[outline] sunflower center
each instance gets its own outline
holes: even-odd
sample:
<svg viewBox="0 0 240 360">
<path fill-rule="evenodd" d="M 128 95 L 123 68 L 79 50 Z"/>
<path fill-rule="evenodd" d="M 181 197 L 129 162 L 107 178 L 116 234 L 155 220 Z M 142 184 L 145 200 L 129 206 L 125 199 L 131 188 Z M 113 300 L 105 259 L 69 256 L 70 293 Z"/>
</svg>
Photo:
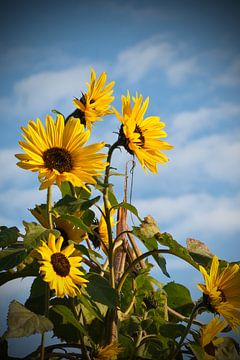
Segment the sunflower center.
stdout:
<svg viewBox="0 0 240 360">
<path fill-rule="evenodd" d="M 226 298 L 224 293 L 223 292 L 220 288 L 216 289 L 220 292 L 220 296 L 221 302 L 226 302 Z"/>
<path fill-rule="evenodd" d="M 73 166 L 71 154 L 66 150 L 62 148 L 54 147 L 47 150 L 43 153 L 43 159 L 46 167 L 51 170 L 55 169 L 59 171 L 61 173 L 65 172 L 69 172 L 71 171 Z"/>
<path fill-rule="evenodd" d="M 60 253 L 61 252 L 57 252 L 51 255 L 51 263 L 55 272 L 60 276 L 64 277 L 68 275 L 70 271 L 70 265 L 69 261 L 64 254 Z"/>
<path fill-rule="evenodd" d="M 137 124 L 134 132 L 139 134 L 139 138 L 140 142 L 136 143 L 141 147 L 143 147 L 145 143 L 145 140 L 143 135 L 142 132 L 141 128 L 140 128 Z"/>
</svg>

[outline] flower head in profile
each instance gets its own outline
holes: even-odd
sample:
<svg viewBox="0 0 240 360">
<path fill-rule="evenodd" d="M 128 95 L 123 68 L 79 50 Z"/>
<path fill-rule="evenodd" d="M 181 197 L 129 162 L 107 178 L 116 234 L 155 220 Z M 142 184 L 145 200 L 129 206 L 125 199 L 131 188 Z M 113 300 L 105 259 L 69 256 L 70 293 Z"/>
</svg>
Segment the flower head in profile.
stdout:
<svg viewBox="0 0 240 360">
<path fill-rule="evenodd" d="M 101 247 L 104 252 L 106 247 L 108 250 L 109 244 L 109 237 L 108 233 L 107 224 L 105 218 L 103 214 L 105 214 L 103 209 L 103 213 L 100 218 L 98 228 L 98 234 L 101 239 L 102 243 L 101 243 Z M 110 213 L 110 220 L 111 228 L 113 228 L 116 224 L 114 220 L 113 213 L 114 215 L 114 210 L 112 209 Z M 110 208 L 110 203 L 108 203 L 108 208 Z M 104 245 L 102 245 L 103 242 Z"/>
<path fill-rule="evenodd" d="M 95 355 L 94 360 L 116 360 L 119 353 L 121 353 L 123 349 L 122 349 L 116 341 L 115 341 L 110 344 L 104 347 L 99 348 L 99 349 L 96 356 Z"/>
<path fill-rule="evenodd" d="M 219 314 L 223 316 L 231 327 L 235 330 L 237 330 L 237 328 L 240 324 L 240 272 L 238 264 L 233 265 L 229 265 L 221 271 L 219 269 L 219 261 L 217 256 L 213 256 L 212 262 L 209 275 L 205 268 L 201 266 L 199 267 L 205 281 L 205 285 L 201 284 L 198 284 L 198 288 L 203 292 L 205 302 L 210 310 Z"/>
<path fill-rule="evenodd" d="M 204 351 L 204 360 L 213 360 L 215 359 L 216 351 L 218 347 L 224 340 L 221 338 L 217 337 L 217 334 L 221 332 L 227 325 L 227 324 L 226 320 L 221 320 L 217 317 L 213 317 L 210 322 L 206 325 L 201 326 L 200 331 L 200 335 L 199 342 Z"/>
<path fill-rule="evenodd" d="M 103 160 L 107 157 L 105 154 L 97 153 L 106 144 L 102 143 L 98 143 L 86 146 L 83 146 L 90 137 L 90 130 L 85 131 L 79 119 L 71 118 L 65 123 L 62 115 L 58 115 L 55 124 L 52 116 L 47 116 L 46 121 L 46 130 L 41 122 L 38 118 L 36 121 L 30 120 L 27 128 L 22 127 L 24 134 L 22 135 L 24 140 L 19 141 L 20 146 L 25 153 L 15 155 L 20 161 L 16 164 L 21 168 L 33 171 L 38 171 L 41 184 L 40 189 L 44 189 L 55 183 L 60 187 L 62 182 L 67 181 L 71 182 L 73 186 L 82 187 L 87 190 L 85 183 L 96 184 L 95 176 L 100 175 L 107 165 Z"/>
<path fill-rule="evenodd" d="M 122 124 L 120 129 L 119 138 L 119 144 L 125 147 L 126 150 L 131 154 L 136 156 L 144 170 L 149 169 L 152 173 L 157 173 L 157 164 L 162 164 L 168 161 L 168 157 L 159 150 L 168 150 L 173 147 L 168 142 L 159 139 L 167 137 L 166 132 L 162 129 L 165 127 L 165 123 L 161 122 L 159 117 L 155 116 L 151 116 L 144 118 L 149 102 L 149 97 L 144 102 L 142 95 L 138 96 L 132 98 L 133 104 L 131 102 L 130 93 L 128 92 L 126 97 L 122 95 L 122 115 L 115 108 L 114 111 L 117 117 Z"/>
<path fill-rule="evenodd" d="M 73 100 L 74 105 L 77 107 L 78 111 L 75 111 L 74 116 L 80 118 L 82 123 L 91 131 L 92 125 L 95 121 L 103 120 L 101 118 L 106 115 L 113 113 L 110 109 L 110 103 L 114 100 L 114 96 L 112 96 L 114 83 L 113 81 L 106 85 L 107 76 L 104 71 L 97 80 L 96 74 L 93 68 L 91 74 L 90 84 L 87 83 L 88 89 L 87 93 L 83 94 L 81 98 Z"/>
<path fill-rule="evenodd" d="M 61 250 L 64 239 L 60 236 L 57 240 L 53 234 L 49 234 L 48 244 L 42 241 L 42 245 L 35 250 L 41 255 L 40 266 L 40 272 L 43 276 L 43 280 L 49 284 L 50 289 L 55 291 L 57 297 L 64 297 L 65 294 L 71 297 L 75 297 L 80 290 L 78 286 L 85 286 L 88 281 L 82 277 L 83 273 L 79 269 L 81 262 L 82 258 L 79 256 L 72 256 L 75 249 L 73 244 L 68 245 L 68 246 Z"/>
</svg>

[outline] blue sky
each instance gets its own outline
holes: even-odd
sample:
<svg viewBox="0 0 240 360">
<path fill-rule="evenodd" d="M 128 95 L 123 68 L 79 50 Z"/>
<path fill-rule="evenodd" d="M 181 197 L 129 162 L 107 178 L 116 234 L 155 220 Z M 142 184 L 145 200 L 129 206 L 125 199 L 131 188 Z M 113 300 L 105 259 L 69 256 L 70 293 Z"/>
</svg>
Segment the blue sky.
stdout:
<svg viewBox="0 0 240 360">
<path fill-rule="evenodd" d="M 133 204 L 137 206 L 142 217 L 152 213 L 162 230 L 170 232 L 182 245 L 189 236 L 203 241 L 220 257 L 230 261 L 239 260 L 240 211 L 239 168 L 240 142 L 240 101 L 240 27 L 239 23 L 240 7 L 238 1 L 168 1 L 97 1 L 86 2 L 80 1 L 14 1 L 0 3 L 0 36 L 1 52 L 0 65 L 1 81 L 0 96 L 1 120 L 0 166 L 2 170 L 0 180 L 0 223 L 4 225 L 21 227 L 21 221 L 31 219 L 27 209 L 45 200 L 46 193 L 37 191 L 38 183 L 36 175 L 16 168 L 14 154 L 19 152 L 20 127 L 26 125 L 29 119 L 44 118 L 54 108 L 67 115 L 74 110 L 72 99 L 86 89 L 85 83 L 89 78 L 91 65 L 98 73 L 107 70 L 108 80 L 115 80 L 115 106 L 120 110 L 120 98 L 128 89 L 132 92 L 138 91 L 145 97 L 150 95 L 149 115 L 159 115 L 166 124 L 169 141 L 175 148 L 167 153 L 171 161 L 165 166 L 159 167 L 159 175 L 146 175 L 138 165 L 134 175 Z M 202 277 L 179 260 L 170 258 L 168 268 L 173 280 L 190 285 L 194 299 L 200 295 L 194 284 Z M 102 140 L 112 143 L 116 138 L 112 131 L 118 131 L 119 123 L 114 117 L 110 117 L 93 127 L 91 142 Z M 25 299 L 16 291 L 23 284 L 15 283 L 0 289 L 0 297 L 6 299 Z M 119 170 L 123 171 L 127 155 L 118 153 L 112 158 Z M 122 196 L 121 179 L 116 179 L 117 193 Z M 156 269 L 160 280 L 167 281 Z"/>
</svg>

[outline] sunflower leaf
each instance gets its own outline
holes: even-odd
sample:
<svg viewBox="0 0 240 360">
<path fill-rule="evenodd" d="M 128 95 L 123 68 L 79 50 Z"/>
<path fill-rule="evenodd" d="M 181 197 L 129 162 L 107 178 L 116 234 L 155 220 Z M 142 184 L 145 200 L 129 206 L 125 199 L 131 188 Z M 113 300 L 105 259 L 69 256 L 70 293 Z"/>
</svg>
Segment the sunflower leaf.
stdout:
<svg viewBox="0 0 240 360">
<path fill-rule="evenodd" d="M 1 258 L 0 267 L 0 271 L 4 270 L 8 270 L 13 268 L 19 264 L 26 258 L 27 254 L 28 253 L 24 250 L 14 249 L 10 250 L 2 250 L 0 253 L 0 260 Z"/>
<path fill-rule="evenodd" d="M 188 346 L 191 350 L 192 352 L 195 356 L 197 360 L 204 360 L 205 356 L 205 352 L 203 348 L 199 345 L 201 344 L 193 343 L 194 342 L 190 342 L 189 341 Z"/>
<path fill-rule="evenodd" d="M 30 250 L 35 248 L 40 245 L 41 241 L 47 241 L 48 239 L 49 233 L 53 233 L 57 238 L 60 234 L 61 233 L 57 230 L 50 230 L 45 228 L 41 225 L 34 222 L 30 222 L 30 223 L 23 221 L 23 225 L 25 226 L 26 234 L 24 237 L 24 245 L 27 250 Z"/>
<path fill-rule="evenodd" d="M 154 238 L 156 237 L 147 238 L 149 237 L 144 236 L 138 227 L 133 227 L 133 234 L 135 235 L 142 241 L 145 246 L 149 251 L 156 250 L 158 249 L 158 244 L 156 239 Z M 165 275 L 168 277 L 170 277 L 166 267 L 166 261 L 164 257 L 160 254 L 153 254 L 152 256 L 157 263 L 164 275 Z"/>
<path fill-rule="evenodd" d="M 29 310 L 21 304 L 14 299 L 9 306 L 8 317 L 7 321 L 8 323 L 8 330 L 6 334 L 6 338 L 19 337 L 28 336 L 32 335 L 36 333 L 42 333 L 53 329 L 53 325 L 51 321 L 44 316 L 36 314 Z"/>
<path fill-rule="evenodd" d="M 6 247 L 11 245 L 15 243 L 17 240 L 20 234 L 19 235 L 19 231 L 17 227 L 11 227 L 1 226 L 0 229 L 0 247 Z"/>
<path fill-rule="evenodd" d="M 108 306 L 109 308 L 113 308 L 117 305 L 118 301 L 118 296 L 116 290 L 111 287 L 106 279 L 99 275 L 95 273 L 90 273 L 86 275 L 86 277 L 89 281 L 88 285 L 86 289 L 88 293 L 92 298 L 92 300 Z"/>
<path fill-rule="evenodd" d="M 77 320 L 72 312 L 69 308 L 64 305 L 54 305 L 51 309 L 63 317 L 63 323 L 69 323 L 73 325 L 76 328 L 83 334 L 87 336 L 87 333 L 85 329 L 81 323 Z"/>
<path fill-rule="evenodd" d="M 187 249 L 181 245 L 175 240 L 173 238 L 170 233 L 159 233 L 159 232 L 154 235 L 154 237 L 160 244 L 164 246 L 168 246 L 170 250 L 170 253 L 175 255 L 184 260 L 190 264 L 198 270 L 199 268 L 198 264 L 195 262 Z"/>
<path fill-rule="evenodd" d="M 92 232 L 91 228 L 86 225 L 81 219 L 75 216 L 66 214 L 61 216 L 63 217 L 62 218 L 71 222 L 71 223 L 85 231 L 85 232 L 92 233 Z"/>
<path fill-rule="evenodd" d="M 135 206 L 133 206 L 133 205 L 126 202 L 122 202 L 114 206 L 113 207 L 113 208 L 117 208 L 121 207 L 129 211 L 135 215 L 138 219 L 140 221 L 142 221 L 138 214 L 138 212 Z"/>
<path fill-rule="evenodd" d="M 175 283 L 176 282 L 171 282 L 167 284 L 163 287 L 163 288 L 167 295 L 168 306 L 173 309 L 177 311 L 185 316 L 189 316 L 191 312 L 194 305 L 189 291 L 186 287 L 181 284 Z M 173 320 L 179 321 L 179 319 L 177 318 Z"/>
</svg>

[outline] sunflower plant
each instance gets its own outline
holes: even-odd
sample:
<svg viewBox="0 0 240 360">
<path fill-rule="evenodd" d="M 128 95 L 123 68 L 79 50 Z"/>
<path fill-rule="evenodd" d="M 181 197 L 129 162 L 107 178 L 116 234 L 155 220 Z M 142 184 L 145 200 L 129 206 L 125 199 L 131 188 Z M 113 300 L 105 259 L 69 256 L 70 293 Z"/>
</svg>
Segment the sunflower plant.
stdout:
<svg viewBox="0 0 240 360">
<path fill-rule="evenodd" d="M 184 247 L 168 233 L 160 231 L 157 221 L 148 214 L 142 219 L 133 203 L 128 201 L 128 162 L 139 163 L 145 177 L 147 172 L 158 173 L 158 166 L 169 161 L 164 151 L 174 148 L 165 139 L 167 135 L 164 122 L 157 116 L 147 116 L 149 98 L 144 99 L 142 95 L 131 96 L 130 92 L 122 96 L 122 108 L 120 112 L 112 105 L 114 81 L 107 83 L 107 76 L 104 71 L 98 78 L 92 68 L 88 91 L 72 101 L 76 108 L 68 117 L 56 111 L 54 116 L 47 115 L 44 122 L 39 119 L 31 120 L 22 129 L 22 138 L 19 142 L 22 152 L 16 155 L 19 167 L 37 173 L 40 185 L 39 190 L 46 191 L 46 203 L 36 204 L 30 211 L 34 218 L 32 222 L 23 221 L 24 231 L 14 227 L 0 226 L 0 286 L 15 279 L 29 277 L 33 280 L 30 293 L 24 305 L 13 299 L 9 305 L 6 330 L 0 338 L 1 356 L 5 359 L 12 359 L 8 342 L 9 338 L 29 336 L 39 332 L 39 347 L 23 359 L 85 359 L 89 360 L 194 359 L 200 360 L 223 359 L 240 359 L 239 346 L 228 332 L 232 330 L 238 333 L 240 322 L 240 276 L 239 263 L 228 263 L 210 252 L 206 245 L 190 238 Z M 203 275 L 204 284 L 196 284 L 200 291 L 198 301 L 193 301 L 189 290 L 181 284 L 166 280 L 169 276 L 165 254 L 176 256 L 191 265 Z M 102 140 L 97 143 L 91 143 L 91 135 L 100 120 L 108 121 L 105 117 L 110 115 L 116 120 L 117 136 L 111 145 Z M 112 154 L 120 148 L 128 152 L 130 159 L 119 175 L 112 160 Z M 113 178 L 122 174 L 124 195 L 123 199 L 116 198 Z M 59 199 L 53 203 L 52 196 L 52 187 L 59 187 Z M 156 279 L 152 274 L 153 267 L 158 267 L 160 275 Z M 212 314 L 210 322 L 202 321 L 204 313 Z M 137 225 L 130 226 L 129 213 Z M 54 340 L 50 341 L 48 331 Z"/>
</svg>

